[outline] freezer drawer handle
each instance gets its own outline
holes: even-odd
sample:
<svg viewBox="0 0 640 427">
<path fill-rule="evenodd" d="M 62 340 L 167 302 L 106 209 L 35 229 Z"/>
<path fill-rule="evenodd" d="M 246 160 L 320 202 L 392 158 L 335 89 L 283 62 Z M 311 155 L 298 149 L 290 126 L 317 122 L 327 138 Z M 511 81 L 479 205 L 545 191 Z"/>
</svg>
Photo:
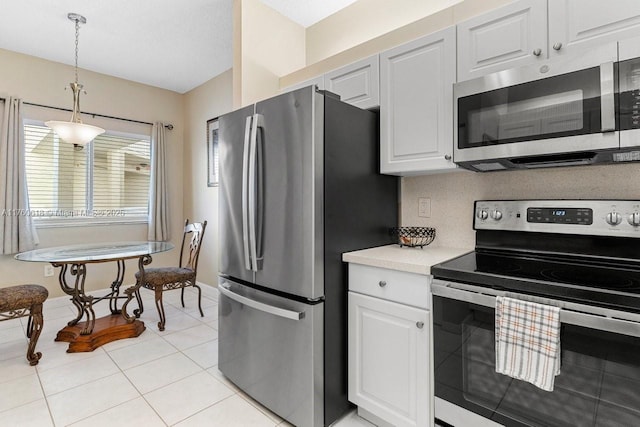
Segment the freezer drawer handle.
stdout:
<svg viewBox="0 0 640 427">
<path fill-rule="evenodd" d="M 305 316 L 305 312 L 299 312 L 281 308 L 260 302 L 254 300 L 238 294 L 233 291 L 223 284 L 220 284 L 218 290 L 225 296 L 249 307 L 271 314 L 281 317 L 294 320 L 302 320 Z"/>
</svg>

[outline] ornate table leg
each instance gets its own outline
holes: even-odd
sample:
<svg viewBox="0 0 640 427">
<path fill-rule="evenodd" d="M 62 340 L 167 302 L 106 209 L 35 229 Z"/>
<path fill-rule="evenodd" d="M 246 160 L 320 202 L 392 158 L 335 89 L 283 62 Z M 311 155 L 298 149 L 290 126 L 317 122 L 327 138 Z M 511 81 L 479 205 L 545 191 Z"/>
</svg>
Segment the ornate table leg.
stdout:
<svg viewBox="0 0 640 427">
<path fill-rule="evenodd" d="M 58 280 L 63 292 L 71 297 L 71 301 L 78 311 L 77 317 L 66 324 L 70 326 L 75 326 L 85 316 L 88 318 L 85 326 L 82 331 L 82 335 L 89 335 L 93 330 L 93 325 L 95 324 L 96 316 L 93 310 L 93 297 L 84 293 L 84 284 L 87 273 L 87 266 L 84 264 L 71 264 L 70 274 L 75 277 L 73 288 L 67 282 L 67 272 L 69 269 L 69 264 L 65 264 L 51 263 L 55 267 L 60 267 L 60 272 L 58 276 Z"/>
<path fill-rule="evenodd" d="M 144 266 L 150 264 L 152 261 L 152 257 L 148 254 L 140 257 L 138 262 L 139 270 L 139 278 L 136 282 L 136 284 L 130 287 L 125 290 L 125 294 L 127 295 L 127 299 L 123 305 L 122 310 L 122 314 L 128 323 L 132 323 L 139 316 L 142 311 L 142 302 L 139 291 L 140 286 L 144 283 Z M 129 303 L 134 297 L 135 296 L 140 305 L 139 309 L 134 310 L 134 316 L 129 316 L 126 309 Z"/>
<path fill-rule="evenodd" d="M 118 273 L 116 279 L 112 282 L 111 287 L 111 297 L 109 301 L 110 310 L 112 314 L 120 314 L 121 310 L 118 309 L 117 304 L 119 293 L 119 289 L 124 280 L 125 270 L 125 264 L 124 260 L 117 260 Z"/>
<path fill-rule="evenodd" d="M 71 264 L 70 274 L 75 277 L 75 282 L 73 287 L 67 283 L 66 273 L 68 269 L 68 264 L 53 264 L 61 268 L 59 279 L 63 291 L 70 296 L 74 306 L 79 310 L 76 318 L 69 322 L 67 326 L 58 332 L 55 340 L 69 342 L 68 353 L 92 351 L 104 344 L 120 339 L 138 337 L 145 329 L 144 323 L 129 317 L 126 313 L 126 306 L 132 297 L 126 289 L 128 298 L 120 311 L 117 307 L 117 300 L 120 287 L 124 279 L 124 260 L 116 260 L 118 264 L 118 275 L 111 285 L 111 293 L 101 298 L 95 298 L 90 295 L 86 295 L 85 290 L 86 264 Z M 93 303 L 106 298 L 110 298 L 110 309 L 113 314 L 96 319 L 95 313 L 93 309 Z M 151 256 L 146 260 L 141 259 L 140 265 L 151 263 Z M 80 321 L 86 314 L 86 322 Z"/>
<path fill-rule="evenodd" d="M 59 275 L 59 281 L 61 288 L 66 294 L 71 296 L 71 300 L 78 311 L 76 318 L 68 322 L 68 326 L 75 326 L 85 315 L 87 320 L 85 325 L 81 332 L 82 335 L 87 335 L 92 333 L 95 322 L 95 313 L 92 306 L 94 297 L 86 294 L 84 289 L 86 274 L 86 266 L 84 263 L 78 264 L 71 264 L 70 274 L 75 277 L 74 286 L 72 287 L 67 284 L 66 274 L 69 264 L 51 263 L 55 267 L 61 267 Z"/>
</svg>

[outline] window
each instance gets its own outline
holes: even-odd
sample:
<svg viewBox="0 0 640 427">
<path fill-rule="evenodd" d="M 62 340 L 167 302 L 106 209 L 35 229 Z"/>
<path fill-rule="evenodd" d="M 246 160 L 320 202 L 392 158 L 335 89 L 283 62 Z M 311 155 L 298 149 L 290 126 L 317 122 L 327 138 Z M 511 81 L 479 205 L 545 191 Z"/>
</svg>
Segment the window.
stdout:
<svg viewBox="0 0 640 427">
<path fill-rule="evenodd" d="M 25 158 L 31 215 L 37 218 L 43 218 L 49 221 L 75 218 L 84 221 L 110 221 L 139 219 L 146 218 L 148 211 L 148 199 L 150 172 L 150 136 L 124 135 L 107 132 L 95 138 L 93 142 L 84 146 L 77 146 L 64 142 L 49 128 L 41 124 L 26 123 L 24 127 L 25 131 Z"/>
<path fill-rule="evenodd" d="M 207 163 L 208 175 L 208 187 L 217 186 L 219 182 L 219 122 L 218 118 L 207 121 L 207 145 L 208 159 Z"/>
</svg>

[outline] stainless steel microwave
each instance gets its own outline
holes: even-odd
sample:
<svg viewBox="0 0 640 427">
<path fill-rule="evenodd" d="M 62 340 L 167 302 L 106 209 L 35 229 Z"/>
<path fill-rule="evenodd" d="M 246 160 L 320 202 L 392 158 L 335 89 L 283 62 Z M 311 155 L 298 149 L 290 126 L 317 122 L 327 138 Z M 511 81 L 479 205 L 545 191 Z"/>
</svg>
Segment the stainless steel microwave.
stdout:
<svg viewBox="0 0 640 427">
<path fill-rule="evenodd" d="M 454 85 L 454 114 L 455 120 L 454 139 L 454 160 L 459 166 L 475 171 L 489 171 L 636 161 L 640 159 L 640 38 L 605 45 L 563 61 L 547 61 L 531 66 L 504 71 Z"/>
</svg>

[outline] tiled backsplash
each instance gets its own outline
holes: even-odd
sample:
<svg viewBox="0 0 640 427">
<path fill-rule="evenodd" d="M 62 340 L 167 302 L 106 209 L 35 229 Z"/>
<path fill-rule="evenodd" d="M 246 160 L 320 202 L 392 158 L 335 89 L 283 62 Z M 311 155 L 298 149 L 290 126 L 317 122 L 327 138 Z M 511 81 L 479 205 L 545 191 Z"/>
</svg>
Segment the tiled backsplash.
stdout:
<svg viewBox="0 0 640 427">
<path fill-rule="evenodd" d="M 594 199 L 640 199 L 640 162 L 616 165 L 582 166 L 578 167 L 484 173 L 475 173 L 463 171 L 452 173 L 402 178 L 401 203 L 401 226 L 429 226 L 437 228 L 437 237 L 432 245 L 437 246 L 464 247 L 473 247 L 475 240 L 475 233 L 472 228 L 473 204 L 474 200 L 489 199 L 544 199 L 548 198 L 571 199 L 589 198 Z M 430 218 L 418 217 L 418 198 L 429 198 L 431 201 Z"/>
</svg>

